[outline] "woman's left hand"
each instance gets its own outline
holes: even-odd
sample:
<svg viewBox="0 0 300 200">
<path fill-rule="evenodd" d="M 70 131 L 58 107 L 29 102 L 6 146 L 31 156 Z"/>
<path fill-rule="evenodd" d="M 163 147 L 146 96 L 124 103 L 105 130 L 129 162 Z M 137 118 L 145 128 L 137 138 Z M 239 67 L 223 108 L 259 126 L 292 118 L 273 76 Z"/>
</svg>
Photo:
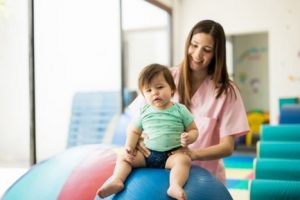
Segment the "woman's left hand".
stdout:
<svg viewBox="0 0 300 200">
<path fill-rule="evenodd" d="M 195 151 L 190 149 L 187 147 L 182 147 L 184 148 L 180 148 L 176 150 L 171 152 L 171 154 L 182 153 L 188 155 L 191 159 L 192 160 L 197 160 L 198 158 L 196 157 L 196 153 Z"/>
<path fill-rule="evenodd" d="M 179 148 L 174 151 L 171 152 L 171 154 L 182 153 L 188 155 L 190 157 L 191 157 L 190 154 L 190 149 L 189 149 L 186 147 L 181 147 L 183 148 Z"/>
</svg>

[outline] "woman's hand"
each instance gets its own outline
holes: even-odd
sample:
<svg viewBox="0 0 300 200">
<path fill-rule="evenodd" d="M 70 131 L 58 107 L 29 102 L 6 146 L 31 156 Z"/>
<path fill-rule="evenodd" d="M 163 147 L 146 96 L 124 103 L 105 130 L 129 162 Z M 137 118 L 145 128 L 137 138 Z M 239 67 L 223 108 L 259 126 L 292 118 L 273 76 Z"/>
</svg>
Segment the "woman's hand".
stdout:
<svg viewBox="0 0 300 200">
<path fill-rule="evenodd" d="M 136 147 L 138 151 L 139 150 L 145 157 L 149 157 L 151 153 L 150 152 L 145 145 L 144 141 L 144 137 L 147 137 L 147 135 L 143 134 L 139 139 Z"/>
<path fill-rule="evenodd" d="M 192 160 L 198 160 L 197 156 L 196 155 L 196 151 L 192 150 L 187 147 L 182 147 L 184 148 L 180 148 L 176 150 L 171 152 L 171 154 L 182 153 L 188 155 L 191 159 Z"/>
</svg>

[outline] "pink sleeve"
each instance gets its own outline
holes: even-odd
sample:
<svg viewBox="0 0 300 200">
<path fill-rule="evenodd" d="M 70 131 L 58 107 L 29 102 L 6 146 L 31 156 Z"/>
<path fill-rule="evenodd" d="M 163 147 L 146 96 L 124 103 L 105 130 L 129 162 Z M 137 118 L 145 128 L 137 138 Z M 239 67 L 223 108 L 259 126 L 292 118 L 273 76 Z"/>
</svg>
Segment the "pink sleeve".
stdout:
<svg viewBox="0 0 300 200">
<path fill-rule="evenodd" d="M 243 101 L 240 94 L 238 89 L 234 86 L 234 87 L 236 94 L 236 99 L 234 93 L 231 97 L 231 95 L 227 95 L 221 112 L 219 117 L 217 118 L 221 121 L 219 121 L 220 133 L 220 137 L 222 137 L 230 135 L 240 136 L 246 134 L 249 130 L 249 126 Z"/>
</svg>

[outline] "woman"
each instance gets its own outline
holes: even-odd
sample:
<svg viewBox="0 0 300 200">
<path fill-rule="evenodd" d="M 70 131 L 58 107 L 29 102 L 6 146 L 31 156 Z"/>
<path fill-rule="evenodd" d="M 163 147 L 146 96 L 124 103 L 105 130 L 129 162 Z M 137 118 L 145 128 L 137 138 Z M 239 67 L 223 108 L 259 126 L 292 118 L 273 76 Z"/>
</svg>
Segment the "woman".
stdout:
<svg viewBox="0 0 300 200">
<path fill-rule="evenodd" d="M 249 127 L 246 116 L 246 112 L 239 91 L 235 85 L 229 78 L 226 65 L 226 42 L 224 30 L 220 24 L 211 20 L 204 20 L 197 23 L 190 32 L 187 38 L 185 48 L 185 53 L 183 61 L 179 66 L 171 68 L 177 86 L 177 90 L 173 100 L 181 103 L 187 106 L 194 116 L 197 127 L 199 131 L 199 136 L 196 142 L 190 145 L 189 149 L 186 153 L 190 156 L 194 164 L 198 165 L 206 169 L 216 176 L 225 184 L 225 170 L 221 158 L 229 156 L 233 153 L 234 149 L 235 137 L 243 135 L 249 131 Z M 130 113 L 135 113 L 144 103 L 140 96 L 129 106 Z M 139 146 L 139 150 L 143 152 L 145 156 L 149 156 L 149 151 L 145 148 L 143 142 Z"/>
</svg>

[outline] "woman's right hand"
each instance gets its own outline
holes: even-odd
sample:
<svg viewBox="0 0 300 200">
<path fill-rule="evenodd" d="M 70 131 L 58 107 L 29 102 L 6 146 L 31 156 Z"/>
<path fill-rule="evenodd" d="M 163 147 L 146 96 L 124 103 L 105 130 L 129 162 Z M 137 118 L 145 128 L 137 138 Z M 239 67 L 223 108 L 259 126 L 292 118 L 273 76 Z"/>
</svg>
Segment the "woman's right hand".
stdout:
<svg viewBox="0 0 300 200">
<path fill-rule="evenodd" d="M 147 147 L 145 145 L 144 141 L 144 137 L 145 137 L 147 136 L 143 134 L 139 139 L 136 147 L 145 157 L 149 157 L 151 153 Z"/>
</svg>

